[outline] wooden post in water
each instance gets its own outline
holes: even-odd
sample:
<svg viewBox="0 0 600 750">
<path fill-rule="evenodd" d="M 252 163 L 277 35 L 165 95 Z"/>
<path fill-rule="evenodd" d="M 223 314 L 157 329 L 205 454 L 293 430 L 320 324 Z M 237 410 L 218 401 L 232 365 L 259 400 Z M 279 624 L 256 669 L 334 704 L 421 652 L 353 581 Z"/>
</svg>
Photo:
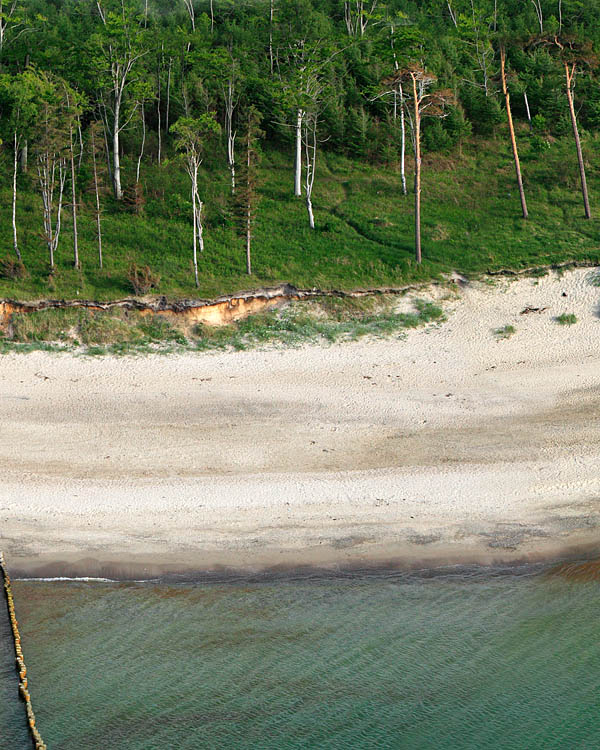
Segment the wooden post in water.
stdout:
<svg viewBox="0 0 600 750">
<path fill-rule="evenodd" d="M 0 550 L 0 574 L 2 578 L 10 623 L 14 642 L 16 667 L 19 678 L 19 693 L 25 704 L 27 719 L 30 732 L 35 750 L 48 750 L 36 726 L 36 721 L 28 688 L 27 671 L 22 652 L 20 634 L 18 628 L 10 579 L 4 560 L 3 554 Z"/>
</svg>

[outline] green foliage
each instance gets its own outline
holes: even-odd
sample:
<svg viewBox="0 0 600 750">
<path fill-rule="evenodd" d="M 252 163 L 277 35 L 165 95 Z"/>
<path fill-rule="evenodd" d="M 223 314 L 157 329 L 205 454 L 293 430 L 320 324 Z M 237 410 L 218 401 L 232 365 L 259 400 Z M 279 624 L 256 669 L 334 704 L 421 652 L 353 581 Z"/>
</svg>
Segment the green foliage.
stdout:
<svg viewBox="0 0 600 750">
<path fill-rule="evenodd" d="M 516 329 L 512 324 L 508 324 L 494 330 L 494 334 L 496 338 L 500 340 L 509 338 L 516 333 Z"/>
<path fill-rule="evenodd" d="M 368 297 L 357 299 L 322 297 L 313 301 L 292 303 L 282 309 L 259 313 L 231 324 L 218 327 L 200 324 L 188 335 L 177 325 L 177 317 L 170 319 L 160 314 L 149 314 L 116 309 L 112 311 L 95 311 L 83 308 L 46 309 L 13 315 L 11 338 L 0 340 L 0 351 L 30 351 L 37 348 L 67 351 L 83 347 L 83 352 L 90 355 L 159 352 L 166 353 L 183 349 L 203 350 L 244 349 L 265 346 L 297 346 L 312 342 L 332 343 L 355 340 L 367 336 L 379 338 L 399 334 L 409 329 L 445 320 L 443 309 L 424 300 L 414 300 L 415 313 L 397 312 L 394 298 Z"/>
<path fill-rule="evenodd" d="M 244 249 L 236 210 L 245 195 L 231 196 L 223 132 L 228 85 L 234 86 L 232 128 L 237 134 L 237 175 L 242 177 L 244 116 L 252 107 L 261 112 L 266 145 L 261 165 L 253 164 L 252 195 L 253 285 L 287 281 L 306 287 L 396 286 L 436 278 L 452 270 L 478 274 L 489 269 L 547 264 L 568 259 L 598 260 L 597 222 L 580 222 L 577 171 L 561 61 L 546 48 L 525 44 L 538 30 L 533 3 L 518 0 L 436 3 L 395 0 L 368 8 L 331 0 L 278 0 L 272 24 L 266 3 L 194 2 L 191 17 L 182 3 L 130 0 L 30 0 L 5 6 L 0 81 L 0 247 L 4 256 L 10 247 L 12 158 L 29 148 L 29 169 L 18 172 L 17 235 L 28 274 L 6 272 L 0 282 L 0 296 L 117 298 L 131 292 L 130 266 L 152 269 L 155 292 L 172 296 L 211 296 L 245 287 Z M 400 126 L 402 106 L 381 83 L 399 70 L 417 62 L 433 74 L 431 93 L 453 93 L 443 119 L 424 122 L 423 226 L 424 264 L 418 268 L 411 259 L 412 205 L 399 191 Z M 81 120 L 83 152 L 74 181 L 78 190 L 81 270 L 71 269 L 72 243 L 68 208 L 64 206 L 60 239 L 51 276 L 43 250 L 42 209 L 35 163 L 51 140 L 53 165 L 64 168 L 65 136 L 70 128 L 77 137 Z M 319 117 L 319 151 L 313 200 L 320 219 L 318 230 L 307 232 L 302 203 L 291 195 L 295 115 L 299 107 Z M 592 65 L 581 65 L 574 88 L 592 199 L 600 193 L 599 162 L 600 95 Z M 512 102 L 530 212 L 529 223 L 520 221 L 503 101 L 498 90 L 498 38 L 506 40 Z M 592 53 L 600 47 L 600 0 L 563 2 L 562 32 Z M 93 197 L 87 192 L 91 179 L 90 124 L 105 123 L 106 132 L 96 129 L 105 268 L 98 271 Z M 198 259 L 199 291 L 194 288 L 190 258 L 193 212 L 185 166 L 193 171 L 199 167 L 196 200 L 201 199 L 205 249 Z M 113 139 L 120 137 L 125 202 L 108 197 Z M 410 128 L 407 124 L 407 173 L 413 173 Z M 525 91 L 532 111 L 534 133 L 525 123 Z M 551 11 L 545 13 L 546 33 L 559 31 Z M 66 176 L 65 204 L 73 187 Z"/>
<path fill-rule="evenodd" d="M 571 313 L 563 313 L 555 318 L 556 322 L 560 325 L 566 326 L 570 326 L 576 324 L 578 320 L 575 314 Z"/>
<path fill-rule="evenodd" d="M 52 342 L 69 340 L 70 333 L 78 324 L 80 317 L 80 311 L 72 309 L 47 309 L 28 313 L 15 313 L 12 317 L 12 339 L 17 342 Z"/>
<path fill-rule="evenodd" d="M 402 196 L 399 173 L 393 168 L 382 169 L 324 151 L 313 198 L 322 221 L 313 233 L 305 225 L 305 206 L 291 195 L 292 176 L 287 152 L 265 147 L 259 171 L 258 201 L 253 232 L 253 287 L 288 282 L 300 287 L 351 289 L 382 286 L 397 287 L 438 278 L 452 270 L 473 275 L 503 268 L 541 267 L 569 260 L 600 262 L 596 220 L 582 222 L 577 167 L 570 138 L 551 142 L 543 159 L 526 159 L 531 135 L 521 134 L 530 218 L 526 224 L 521 221 L 509 146 L 505 138 L 488 141 L 473 138 L 463 143 L 462 154 L 425 154 L 423 185 L 423 266 L 412 263 L 413 196 Z M 21 279 L 0 278 L 0 298 L 35 299 L 50 297 L 108 300 L 131 296 L 130 265 L 150 268 L 150 273 L 160 278 L 150 292 L 171 297 L 211 297 L 248 288 L 243 238 L 231 216 L 229 175 L 207 155 L 205 168 L 198 177 L 205 202 L 205 252 L 199 256 L 199 290 L 195 288 L 190 261 L 191 238 L 188 177 L 175 161 L 146 167 L 142 177 L 146 200 L 144 214 L 137 216 L 109 198 L 102 216 L 104 269 L 98 268 L 93 196 L 86 195 L 79 213 L 80 272 L 72 268 L 72 235 L 66 213 L 50 287 L 45 247 L 39 232 L 41 206 L 32 175 L 23 175 L 17 208 L 21 249 L 28 276 Z M 0 184 L 0 247 L 11 248 L 11 203 L 9 175 Z M 584 146 L 590 165 L 588 180 L 591 196 L 600 194 L 600 150 L 591 136 Z M 125 178 L 133 174 L 136 164 L 124 161 Z"/>
</svg>

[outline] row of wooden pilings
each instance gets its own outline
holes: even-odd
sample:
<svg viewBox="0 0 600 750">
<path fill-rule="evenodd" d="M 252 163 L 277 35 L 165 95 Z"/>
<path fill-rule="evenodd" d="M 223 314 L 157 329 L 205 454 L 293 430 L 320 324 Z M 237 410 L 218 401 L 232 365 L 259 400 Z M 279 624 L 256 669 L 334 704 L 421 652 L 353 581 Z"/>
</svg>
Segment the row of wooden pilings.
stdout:
<svg viewBox="0 0 600 750">
<path fill-rule="evenodd" d="M 28 688 L 27 671 L 23 656 L 21 644 L 21 640 L 16 617 L 10 578 L 7 570 L 2 552 L 0 550 L 0 574 L 2 578 L 14 643 L 16 666 L 19 678 L 19 692 L 20 696 L 24 702 L 26 711 L 28 724 L 33 743 L 35 750 L 47 750 L 47 747 L 42 738 L 36 726 L 36 721 Z"/>
</svg>

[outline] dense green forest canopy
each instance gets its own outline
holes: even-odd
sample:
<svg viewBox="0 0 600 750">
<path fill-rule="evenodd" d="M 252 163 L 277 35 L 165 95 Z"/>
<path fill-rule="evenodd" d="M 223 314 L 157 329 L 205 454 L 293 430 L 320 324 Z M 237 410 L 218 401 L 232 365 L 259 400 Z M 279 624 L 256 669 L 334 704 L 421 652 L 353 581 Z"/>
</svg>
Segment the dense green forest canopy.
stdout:
<svg viewBox="0 0 600 750">
<path fill-rule="evenodd" d="M 400 202 L 410 190 L 418 139 L 427 166 L 480 149 L 489 170 L 493 152 L 506 161 L 505 137 L 506 107 L 500 75 L 500 49 L 505 48 L 513 117 L 527 146 L 526 159 L 550 160 L 551 145 L 572 137 L 575 117 L 585 139 L 600 130 L 600 87 L 595 76 L 596 50 L 600 48 L 600 0 L 31 0 L 0 0 L 0 123 L 2 142 L 2 247 L 4 275 L 16 280 L 30 273 L 51 280 L 68 251 L 71 265 L 116 267 L 111 255 L 140 264 L 144 257 L 118 247 L 120 238 L 144 219 L 146 232 L 153 219 L 167 256 L 176 241 L 192 282 L 202 286 L 202 252 L 212 233 L 219 248 L 219 270 L 207 263 L 208 273 L 239 279 L 238 261 L 225 261 L 226 246 L 242 258 L 249 273 L 252 240 L 257 253 L 269 244 L 266 224 L 277 211 L 290 217 L 277 230 L 287 243 L 316 248 L 315 265 L 327 263 L 327 238 L 307 239 L 307 229 L 333 234 L 330 245 L 343 244 L 337 222 L 342 218 L 363 237 L 375 283 L 410 276 L 410 242 L 397 243 L 383 259 L 369 256 L 368 242 L 379 242 L 377 225 L 366 232 L 360 215 L 344 211 L 354 185 L 350 163 L 358 185 L 368 169 L 380 174 L 389 203 Z M 263 281 L 281 276 L 286 263 L 268 269 L 252 268 Z M 152 268 L 160 264 L 149 250 L 146 286 L 152 288 Z M 414 97 L 405 73 L 420 70 Z M 438 236 L 433 242 L 443 243 L 449 229 L 438 222 Z M 444 104 L 427 111 L 424 95 L 436 99 Z M 446 188 L 435 181 L 423 189 L 443 193 Z M 455 162 L 450 172 L 468 172 L 467 164 Z M 553 162 L 560 163 L 566 152 L 560 145 Z M 564 92 L 574 95 L 573 118 Z M 334 187 L 331 178 L 337 171 L 345 175 Z M 564 76 L 567 62 L 573 75 L 570 85 Z M 337 249 L 331 262 L 345 263 Z M 507 211 L 520 214 L 513 198 Z M 422 113 L 422 135 L 415 126 Z M 534 190 L 533 201 L 546 200 Z"/>
</svg>

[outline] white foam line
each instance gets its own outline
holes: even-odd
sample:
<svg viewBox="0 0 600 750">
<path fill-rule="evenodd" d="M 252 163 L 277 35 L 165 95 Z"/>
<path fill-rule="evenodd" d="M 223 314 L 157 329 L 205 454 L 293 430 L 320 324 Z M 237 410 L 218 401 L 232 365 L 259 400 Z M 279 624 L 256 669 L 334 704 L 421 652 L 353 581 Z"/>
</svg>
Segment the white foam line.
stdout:
<svg viewBox="0 0 600 750">
<path fill-rule="evenodd" d="M 65 581 L 78 582 L 104 582 L 117 583 L 119 582 L 113 579 L 94 577 L 30 577 L 25 578 L 19 578 L 13 580 L 25 582 L 61 582 Z"/>
</svg>

